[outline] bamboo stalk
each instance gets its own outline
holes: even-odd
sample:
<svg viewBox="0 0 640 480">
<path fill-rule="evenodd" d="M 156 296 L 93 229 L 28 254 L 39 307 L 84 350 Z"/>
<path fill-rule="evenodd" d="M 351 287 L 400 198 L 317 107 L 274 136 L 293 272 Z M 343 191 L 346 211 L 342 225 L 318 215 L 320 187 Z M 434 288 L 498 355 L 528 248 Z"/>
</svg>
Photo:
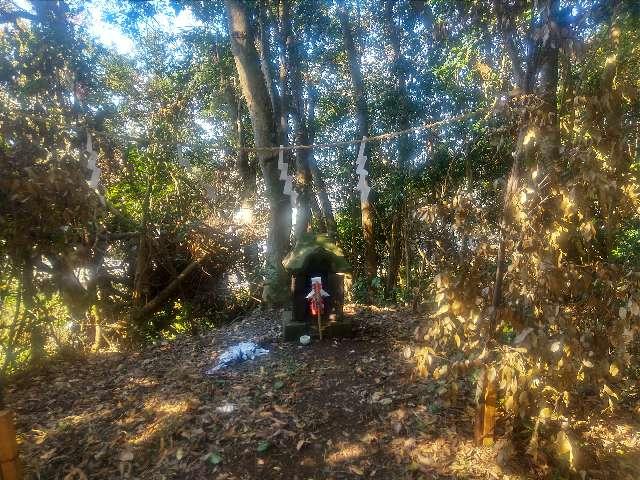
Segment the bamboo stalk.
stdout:
<svg viewBox="0 0 640 480">
<path fill-rule="evenodd" d="M 0 480 L 22 480 L 22 475 L 18 460 L 16 432 L 13 420 L 13 413 L 7 409 L 0 411 Z"/>
</svg>

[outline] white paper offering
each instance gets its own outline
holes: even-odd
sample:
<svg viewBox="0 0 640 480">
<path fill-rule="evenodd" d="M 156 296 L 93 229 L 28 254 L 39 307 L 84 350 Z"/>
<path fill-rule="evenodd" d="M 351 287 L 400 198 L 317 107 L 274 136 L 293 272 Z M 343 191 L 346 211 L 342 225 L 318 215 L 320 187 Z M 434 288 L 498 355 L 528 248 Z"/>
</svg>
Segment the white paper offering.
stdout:
<svg viewBox="0 0 640 480">
<path fill-rule="evenodd" d="M 368 200 L 369 193 L 371 189 L 368 184 L 366 178 L 369 172 L 364 168 L 366 163 L 367 158 L 364 154 L 366 143 L 367 137 L 365 136 L 361 141 L 358 155 L 356 165 L 356 172 L 359 176 L 358 183 L 356 189 L 361 192 L 361 203 L 367 202 Z"/>
</svg>

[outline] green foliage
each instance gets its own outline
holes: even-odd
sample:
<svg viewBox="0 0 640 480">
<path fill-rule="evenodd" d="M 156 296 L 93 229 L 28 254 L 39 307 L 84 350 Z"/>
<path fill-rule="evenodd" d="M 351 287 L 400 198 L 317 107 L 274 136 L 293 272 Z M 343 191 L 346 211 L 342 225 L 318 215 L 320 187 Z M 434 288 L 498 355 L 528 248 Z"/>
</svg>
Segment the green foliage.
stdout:
<svg viewBox="0 0 640 480">
<path fill-rule="evenodd" d="M 612 257 L 617 261 L 623 264 L 626 268 L 630 268 L 636 270 L 640 267 L 640 224 L 636 223 L 623 228 L 618 235 L 616 241 L 615 246 L 612 251 Z"/>
<path fill-rule="evenodd" d="M 638 217 L 639 19 L 629 2 L 581 2 L 557 12 L 554 22 L 545 22 L 544 2 L 437 2 L 393 2 L 382 20 L 380 2 L 346 6 L 360 55 L 370 136 L 395 131 L 492 105 L 496 108 L 485 116 L 367 144 L 378 274 L 367 280 L 359 196 L 354 169 L 357 146 L 313 150 L 336 218 L 338 243 L 353 271 L 352 296 L 357 303 L 421 303 L 436 310 L 420 337 L 428 343 L 420 357 L 419 371 L 453 384 L 463 372 L 483 364 L 499 376 L 503 409 L 531 426 L 550 405 L 558 406 L 558 420 L 584 385 L 595 384 L 610 409 L 628 371 L 633 371 L 630 340 L 638 329 L 640 225 Z M 287 277 L 277 259 L 266 265 L 262 248 L 270 220 L 269 192 L 256 176 L 258 154 L 240 155 L 239 145 L 253 146 L 251 114 L 239 95 L 242 89 L 225 25 L 223 2 L 151 2 L 139 9 L 125 3 L 32 2 L 33 18 L 0 24 L 0 334 L 3 368 L 8 371 L 70 345 L 87 350 L 97 325 L 119 340 L 161 341 L 216 326 L 256 305 L 257 287 L 265 286 L 265 301 L 288 301 Z M 358 134 L 353 83 L 336 4 L 303 0 L 290 3 L 291 39 L 278 38 L 283 27 L 276 3 L 248 2 L 249 13 L 264 35 L 264 66 L 273 69 L 274 91 L 283 96 L 261 107 L 289 108 L 287 141 L 296 142 L 302 123 L 315 143 L 353 140 Z M 121 56 L 100 46 L 86 21 L 98 8 L 112 27 L 133 37 L 136 51 Z M 187 29 L 147 27 L 161 13 L 172 19 L 186 7 L 201 23 Z M 87 131 L 91 136 L 102 174 L 98 192 L 87 188 Z M 499 251 L 505 254 L 504 289 L 497 312 L 492 301 Z M 305 90 L 296 105 L 290 91 L 293 70 L 299 68 Z M 240 207 L 254 206 L 251 225 L 233 220 Z M 513 195 L 505 195 L 514 157 L 519 161 Z M 299 46 L 300 64 L 288 65 L 287 48 L 292 42 Z M 168 295 L 165 290 L 192 264 L 198 267 Z M 527 72 L 534 73 L 534 89 L 519 80 Z M 319 230 L 326 222 L 315 210 L 312 225 Z M 445 366 L 438 360 L 451 353 L 455 361 Z M 242 280 L 229 282 L 232 273 Z"/>
<path fill-rule="evenodd" d="M 387 301 L 381 277 L 375 277 L 370 281 L 364 276 L 360 276 L 352 283 L 352 299 L 355 303 L 385 305 Z"/>
</svg>

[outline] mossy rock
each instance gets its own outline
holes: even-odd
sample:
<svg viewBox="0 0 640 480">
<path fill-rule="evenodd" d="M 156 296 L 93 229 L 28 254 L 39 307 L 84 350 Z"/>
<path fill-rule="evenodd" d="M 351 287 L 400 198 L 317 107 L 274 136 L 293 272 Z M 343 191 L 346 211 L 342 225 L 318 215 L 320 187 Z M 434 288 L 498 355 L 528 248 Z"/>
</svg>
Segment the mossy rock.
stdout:
<svg viewBox="0 0 640 480">
<path fill-rule="evenodd" d="M 350 267 L 344 256 L 343 251 L 324 234 L 305 234 L 297 241 L 293 250 L 287 255 L 283 261 L 284 268 L 289 272 L 295 274 L 306 270 L 308 266 L 310 257 L 321 258 L 326 261 L 330 270 L 337 273 L 345 273 L 350 271 Z"/>
</svg>

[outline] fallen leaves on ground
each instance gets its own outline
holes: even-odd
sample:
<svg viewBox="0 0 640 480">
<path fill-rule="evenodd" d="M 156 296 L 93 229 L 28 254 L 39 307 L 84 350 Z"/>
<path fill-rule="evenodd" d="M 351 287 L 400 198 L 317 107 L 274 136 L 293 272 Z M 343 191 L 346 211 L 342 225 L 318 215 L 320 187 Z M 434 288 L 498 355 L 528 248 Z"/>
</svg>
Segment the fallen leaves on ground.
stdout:
<svg viewBox="0 0 640 480">
<path fill-rule="evenodd" d="M 17 414 L 21 453 L 29 479 L 128 479 L 132 480 L 284 478 L 292 480 L 357 478 L 398 479 L 441 478 L 521 478 L 508 476 L 506 449 L 477 448 L 472 444 L 473 410 L 469 408 L 470 391 L 446 399 L 437 393 L 446 387 L 437 382 L 413 378 L 412 333 L 419 319 L 404 311 L 368 308 L 351 311 L 359 330 L 355 339 L 315 341 L 307 347 L 281 341 L 278 315 L 255 312 L 232 324 L 198 337 L 185 337 L 133 353 L 94 355 L 81 361 L 53 364 L 40 373 L 14 381 L 9 390 L 9 402 Z M 202 374 L 228 346 L 243 340 L 257 342 L 269 349 L 271 354 L 223 370 L 211 378 Z"/>
</svg>

